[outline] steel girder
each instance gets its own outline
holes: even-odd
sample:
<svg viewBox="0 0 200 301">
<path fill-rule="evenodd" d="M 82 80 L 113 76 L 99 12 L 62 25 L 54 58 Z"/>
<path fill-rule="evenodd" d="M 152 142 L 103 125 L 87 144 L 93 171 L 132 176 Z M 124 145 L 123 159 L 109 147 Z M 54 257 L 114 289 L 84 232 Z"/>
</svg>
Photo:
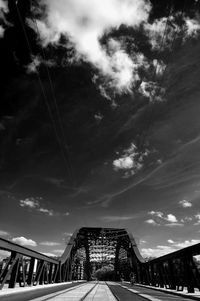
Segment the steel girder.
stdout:
<svg viewBox="0 0 200 301">
<path fill-rule="evenodd" d="M 200 243 L 146 262 L 141 255 L 136 244 L 135 240 L 130 232 L 125 229 L 103 228 L 88 228 L 86 227 L 76 230 L 70 239 L 62 256 L 57 259 L 46 256 L 40 253 L 18 245 L 4 239 L 0 239 L 0 249 L 10 252 L 9 256 L 4 260 L 0 262 L 0 289 L 5 285 L 12 289 L 18 282 L 20 286 L 48 284 L 82 279 L 90 280 L 95 269 L 109 264 L 113 265 L 115 273 L 115 280 L 119 280 L 122 274 L 124 279 L 129 280 L 129 275 L 132 270 L 135 274 L 136 282 L 143 284 L 154 286 L 164 287 L 172 289 L 181 290 L 185 287 L 192 293 L 195 288 L 200 288 L 200 276 L 199 269 L 194 260 L 194 256 L 200 255 Z"/>
</svg>

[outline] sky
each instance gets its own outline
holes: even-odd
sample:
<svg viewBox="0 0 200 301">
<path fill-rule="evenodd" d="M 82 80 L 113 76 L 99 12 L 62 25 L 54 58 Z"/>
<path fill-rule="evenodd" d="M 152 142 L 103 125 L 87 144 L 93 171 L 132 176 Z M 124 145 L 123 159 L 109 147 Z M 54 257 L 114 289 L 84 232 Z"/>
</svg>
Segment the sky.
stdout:
<svg viewBox="0 0 200 301">
<path fill-rule="evenodd" d="M 16 2 L 0 0 L 0 61 L 2 73 L 1 87 L 0 135 L 0 236 L 48 255 L 60 256 L 74 230 L 81 227 L 106 227 L 127 228 L 132 232 L 144 257 L 160 256 L 187 246 L 200 242 L 200 163 L 199 159 L 200 147 L 199 61 L 200 41 L 200 2 L 196 0 L 185 4 L 181 1 L 165 2 L 138 0 L 70 0 L 34 1 L 20 0 Z"/>
</svg>

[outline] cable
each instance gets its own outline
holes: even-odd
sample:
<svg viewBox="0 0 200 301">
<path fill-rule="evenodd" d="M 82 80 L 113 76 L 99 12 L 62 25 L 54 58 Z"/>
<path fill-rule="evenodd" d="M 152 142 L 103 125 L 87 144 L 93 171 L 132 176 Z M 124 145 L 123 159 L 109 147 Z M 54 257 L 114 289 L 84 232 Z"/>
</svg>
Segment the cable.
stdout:
<svg viewBox="0 0 200 301">
<path fill-rule="evenodd" d="M 74 175 L 72 166 L 70 163 L 69 157 L 70 157 L 68 149 L 68 144 L 66 140 L 66 138 L 60 113 L 58 106 L 56 97 L 55 92 L 55 88 L 54 90 L 53 84 L 50 73 L 48 65 L 45 64 L 46 70 L 47 70 L 47 74 L 49 81 L 52 97 L 55 107 L 59 125 L 64 143 L 64 148 L 66 149 L 68 161 L 69 169 L 74 183 L 75 182 L 77 181 L 74 179 Z M 38 36 L 40 35 L 37 23 L 35 17 L 31 18 L 36 27 L 37 32 Z M 47 58 L 45 50 L 41 47 L 40 46 L 42 54 L 44 60 L 47 61 Z"/>
<path fill-rule="evenodd" d="M 39 72 L 38 72 L 36 64 L 33 61 L 39 83 L 42 93 L 49 115 L 50 119 L 52 122 L 55 133 L 56 138 L 62 155 L 65 163 L 65 165 L 67 168 L 67 172 L 70 177 L 71 175 L 68 168 L 68 161 L 65 155 L 65 151 L 64 151 L 62 146 L 62 142 L 59 136 L 59 134 L 57 128 L 56 122 L 54 119 L 54 117 L 49 103 L 47 97 Z M 18 14 L 19 20 L 24 33 L 24 34 L 30 54 L 32 54 L 32 51 L 27 34 L 22 19 L 21 14 L 18 7 L 17 3 L 15 2 L 17 14 Z"/>
</svg>

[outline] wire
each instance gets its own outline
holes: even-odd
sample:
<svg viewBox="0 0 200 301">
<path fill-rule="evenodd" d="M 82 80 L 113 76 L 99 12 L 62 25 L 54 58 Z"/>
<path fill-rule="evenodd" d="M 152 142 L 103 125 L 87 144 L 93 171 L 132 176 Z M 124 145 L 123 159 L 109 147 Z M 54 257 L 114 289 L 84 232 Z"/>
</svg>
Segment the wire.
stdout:
<svg viewBox="0 0 200 301">
<path fill-rule="evenodd" d="M 57 129 L 57 125 L 55 120 L 49 103 L 47 97 L 45 89 L 44 89 L 42 81 L 36 65 L 34 61 L 33 62 L 36 72 L 41 90 L 45 104 L 46 104 L 47 110 L 49 114 L 50 119 L 52 122 L 55 133 L 56 138 L 62 155 L 65 163 L 65 165 L 67 168 L 67 172 L 70 177 L 71 175 L 71 174 L 68 167 L 68 160 L 65 155 L 65 151 L 63 149 L 62 145 L 62 141 L 59 136 L 58 130 Z M 15 1 L 16 9 L 20 22 L 21 26 L 23 30 L 24 34 L 30 54 L 32 54 L 32 51 L 27 34 L 23 22 L 21 14 L 18 7 L 17 3 Z"/>
<path fill-rule="evenodd" d="M 54 88 L 48 65 L 45 64 L 45 65 L 47 71 L 47 75 L 48 77 L 51 90 L 52 98 L 54 102 L 55 107 L 59 125 L 64 143 L 64 148 L 66 149 L 68 161 L 69 168 L 73 182 L 76 182 L 75 178 L 74 180 L 74 175 L 72 166 L 70 163 L 69 157 L 70 157 L 68 149 L 68 144 L 66 140 L 66 137 L 61 118 L 60 112 L 58 106 Z M 35 18 L 33 17 L 32 16 L 32 20 L 36 27 L 37 32 L 38 36 L 40 35 L 37 23 Z M 45 50 L 41 47 L 40 46 L 42 54 L 44 60 L 47 61 L 47 58 Z"/>
</svg>

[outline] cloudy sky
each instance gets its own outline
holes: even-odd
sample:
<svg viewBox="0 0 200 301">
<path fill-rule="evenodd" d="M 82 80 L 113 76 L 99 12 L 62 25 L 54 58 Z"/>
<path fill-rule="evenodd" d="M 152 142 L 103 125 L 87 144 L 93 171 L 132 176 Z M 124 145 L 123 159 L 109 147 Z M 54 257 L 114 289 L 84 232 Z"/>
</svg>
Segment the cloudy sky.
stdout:
<svg viewBox="0 0 200 301">
<path fill-rule="evenodd" d="M 1 82 L 0 141 L 0 236 L 47 254 L 61 255 L 73 230 L 85 226 L 91 226 L 127 228 L 133 233 L 144 256 L 159 256 L 186 246 L 200 242 L 200 163 L 199 159 L 200 147 L 199 59 L 200 45 L 200 4 L 198 0 L 183 4 L 177 0 L 172 7 L 169 0 L 162 4 L 157 1 L 131 0 L 53 0 L 31 1 L 10 1 L 0 0 L 0 62 L 3 76 Z"/>
</svg>

